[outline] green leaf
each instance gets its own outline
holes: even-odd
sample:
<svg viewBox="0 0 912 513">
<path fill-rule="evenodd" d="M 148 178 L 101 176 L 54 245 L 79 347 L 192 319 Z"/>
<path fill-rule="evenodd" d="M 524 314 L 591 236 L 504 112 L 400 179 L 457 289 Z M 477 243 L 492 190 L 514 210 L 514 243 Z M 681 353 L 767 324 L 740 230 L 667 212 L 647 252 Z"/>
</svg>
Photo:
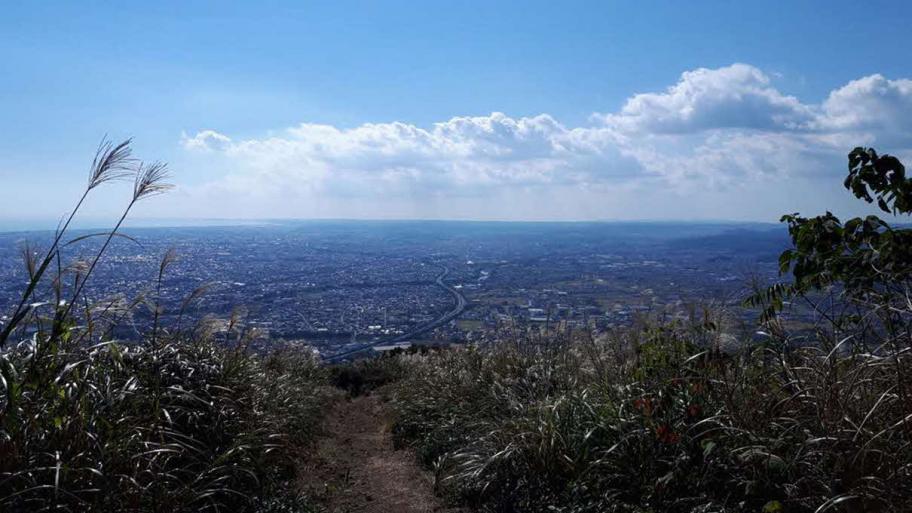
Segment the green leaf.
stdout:
<svg viewBox="0 0 912 513">
<path fill-rule="evenodd" d="M 879 208 L 885 212 L 890 213 L 891 211 L 889 207 L 882 197 L 878 197 L 878 204 Z"/>
<path fill-rule="evenodd" d="M 780 501 L 776 500 L 773 500 L 766 503 L 762 509 L 762 513 L 781 513 L 784 509 Z"/>
<path fill-rule="evenodd" d="M 717 444 L 711 441 L 705 441 L 702 443 L 703 449 L 703 455 L 706 459 L 712 452 L 716 448 Z"/>
</svg>

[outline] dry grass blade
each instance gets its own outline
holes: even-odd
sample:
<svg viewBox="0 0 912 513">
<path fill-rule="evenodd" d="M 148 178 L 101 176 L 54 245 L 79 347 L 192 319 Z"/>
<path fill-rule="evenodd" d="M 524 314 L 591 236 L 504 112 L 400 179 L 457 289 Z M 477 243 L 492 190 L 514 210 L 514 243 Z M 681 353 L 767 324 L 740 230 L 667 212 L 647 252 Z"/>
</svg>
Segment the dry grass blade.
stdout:
<svg viewBox="0 0 912 513">
<path fill-rule="evenodd" d="M 169 248 L 163 256 L 160 262 L 159 269 L 159 279 L 161 279 L 170 265 L 178 260 L 178 254 L 175 248 Z"/>
<path fill-rule="evenodd" d="M 70 274 L 75 275 L 85 275 L 88 271 L 92 263 L 83 259 L 78 259 L 69 263 L 63 270 L 62 275 Z M 62 278 L 62 276 L 58 278 Z"/>
<path fill-rule="evenodd" d="M 114 232 L 101 232 L 99 233 L 95 233 L 79 236 L 65 243 L 60 247 L 64 248 L 91 238 L 102 237 L 116 237 L 125 239 L 132 242 L 138 246 L 142 247 L 142 244 L 134 238 L 125 234 Z"/>
<path fill-rule="evenodd" d="M 38 253 L 29 242 L 25 242 L 21 248 L 21 255 L 30 279 L 35 277 L 37 270 L 37 259 Z"/>
<path fill-rule="evenodd" d="M 214 282 L 207 282 L 196 287 L 189 295 L 187 295 L 182 303 L 182 310 L 186 309 L 193 303 L 201 298 L 213 288 L 217 284 Z"/>
<path fill-rule="evenodd" d="M 133 201 L 137 201 L 145 197 L 161 194 L 169 190 L 174 186 L 165 182 L 169 176 L 166 164 L 161 162 L 154 162 L 150 164 L 140 164 L 137 170 L 134 186 L 134 192 Z"/>
<path fill-rule="evenodd" d="M 131 158 L 132 152 L 130 145 L 133 139 L 128 139 L 116 145 L 106 139 L 100 143 L 91 167 L 88 189 L 90 190 L 104 183 L 130 176 L 135 159 Z"/>
</svg>

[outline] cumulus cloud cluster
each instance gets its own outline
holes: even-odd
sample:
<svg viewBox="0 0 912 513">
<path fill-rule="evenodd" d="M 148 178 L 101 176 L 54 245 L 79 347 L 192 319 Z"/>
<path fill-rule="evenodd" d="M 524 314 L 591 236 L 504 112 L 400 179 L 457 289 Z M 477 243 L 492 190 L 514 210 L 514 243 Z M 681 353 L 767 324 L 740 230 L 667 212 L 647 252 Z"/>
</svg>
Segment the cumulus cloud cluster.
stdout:
<svg viewBox="0 0 912 513">
<path fill-rule="evenodd" d="M 806 125 L 814 118 L 813 108 L 805 105 L 794 97 L 784 95 L 770 85 L 770 78 L 758 69 L 744 64 L 736 64 L 731 66 L 712 70 L 703 68 L 683 73 L 678 83 L 668 88 L 665 92 L 638 94 L 628 100 L 619 113 L 597 115 L 593 117 L 619 130 L 653 133 L 685 133 L 710 129 L 736 129 L 781 130 L 794 129 Z"/>
<path fill-rule="evenodd" d="M 518 118 L 496 112 L 486 116 L 456 117 L 425 128 L 404 122 L 370 123 L 347 129 L 307 122 L 270 137 L 238 140 L 210 129 L 182 139 L 187 150 L 217 153 L 232 162 L 232 172 L 212 185 L 239 194 L 257 194 L 266 199 L 272 194 L 319 196 L 323 198 L 468 197 L 499 197 L 506 190 L 633 188 L 645 184 L 671 191 L 723 189 L 776 179 L 813 176 L 831 168 L 853 145 L 881 143 L 894 153 L 908 152 L 912 123 L 912 80 L 891 80 L 877 74 L 861 78 L 836 89 L 818 103 L 805 103 L 776 89 L 767 73 L 747 64 L 735 64 L 728 67 L 687 71 L 665 91 L 633 95 L 618 112 L 593 114 L 585 126 L 569 127 L 547 114 Z"/>
</svg>

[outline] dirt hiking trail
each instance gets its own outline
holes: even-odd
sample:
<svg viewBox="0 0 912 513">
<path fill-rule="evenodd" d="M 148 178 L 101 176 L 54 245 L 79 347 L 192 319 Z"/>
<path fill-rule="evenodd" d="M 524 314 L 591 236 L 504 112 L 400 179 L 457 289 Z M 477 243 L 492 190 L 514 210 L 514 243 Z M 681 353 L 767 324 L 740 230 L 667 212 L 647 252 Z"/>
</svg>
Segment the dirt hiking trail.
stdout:
<svg viewBox="0 0 912 513">
<path fill-rule="evenodd" d="M 388 411 L 379 395 L 374 394 L 351 399 L 343 398 L 336 401 L 325 420 L 323 438 L 318 442 L 315 454 L 306 464 L 307 468 L 302 474 L 311 477 L 301 484 L 330 513 L 464 513 L 464 510 L 447 507 L 433 494 L 433 477 L 420 468 L 411 451 L 394 449 L 389 427 L 391 423 Z"/>
</svg>

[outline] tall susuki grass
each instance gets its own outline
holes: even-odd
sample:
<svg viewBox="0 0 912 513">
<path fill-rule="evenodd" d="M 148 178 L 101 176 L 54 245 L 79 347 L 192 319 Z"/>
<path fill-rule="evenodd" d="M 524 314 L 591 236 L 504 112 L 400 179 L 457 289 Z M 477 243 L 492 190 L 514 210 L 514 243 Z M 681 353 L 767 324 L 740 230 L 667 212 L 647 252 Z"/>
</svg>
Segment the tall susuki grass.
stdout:
<svg viewBox="0 0 912 513">
<path fill-rule="evenodd" d="M 397 389 L 395 431 L 400 443 L 412 445 L 437 474 L 438 485 L 460 499 L 490 511 L 627 512 L 912 512 L 912 229 L 892 226 L 873 215 L 842 222 L 829 212 L 819 217 L 784 216 L 793 245 L 780 256 L 780 271 L 793 279 L 756 292 L 745 301 L 762 312 L 759 344 L 754 334 L 738 334 L 723 315 L 709 311 L 686 322 L 657 320 L 613 333 L 596 341 L 586 339 L 514 341 L 487 348 L 410 358 L 407 375 Z M 898 158 L 857 147 L 849 155 L 849 173 L 844 184 L 854 195 L 893 215 L 912 214 L 912 182 Z M 809 303 L 820 320 L 815 329 L 792 335 L 780 314 L 788 299 Z"/>
<path fill-rule="evenodd" d="M 245 349 L 249 334 L 236 317 L 219 323 L 210 318 L 193 328 L 162 326 L 160 286 L 137 298 L 89 298 L 84 288 L 135 203 L 168 189 L 164 164 L 145 165 L 132 159 L 128 140 L 118 145 L 103 142 L 92 165 L 89 182 L 73 213 L 63 222 L 45 253 L 38 254 L 30 247 L 24 248 L 28 281 L 21 300 L 0 333 L 0 511 L 271 511 L 299 511 L 306 506 L 285 483 L 293 478 L 295 453 L 312 441 L 324 399 L 325 374 L 311 354 L 289 351 L 263 356 L 249 355 Z M 101 234 L 101 249 L 89 259 L 67 262 L 63 250 L 84 237 L 68 240 L 68 225 L 95 187 L 133 175 L 134 187 L 122 216 L 112 230 Z M 126 343 L 111 338 L 112 328 L 138 308 L 149 308 L 155 325 L 139 340 Z M 165 254 L 157 280 L 159 285 L 175 255 Z"/>
<path fill-rule="evenodd" d="M 395 434 L 399 442 L 416 448 L 421 459 L 435 471 L 440 489 L 462 501 L 490 511 L 635 512 L 737 512 L 912 511 L 912 404 L 904 399 L 910 388 L 908 373 L 912 359 L 908 349 L 865 352 L 831 342 L 823 332 L 817 347 L 789 350 L 785 339 L 727 354 L 716 349 L 731 339 L 712 324 L 656 321 L 594 341 L 582 337 L 546 347 L 541 344 L 515 341 L 484 349 L 475 348 L 408 358 L 407 377 L 397 386 Z"/>
</svg>

